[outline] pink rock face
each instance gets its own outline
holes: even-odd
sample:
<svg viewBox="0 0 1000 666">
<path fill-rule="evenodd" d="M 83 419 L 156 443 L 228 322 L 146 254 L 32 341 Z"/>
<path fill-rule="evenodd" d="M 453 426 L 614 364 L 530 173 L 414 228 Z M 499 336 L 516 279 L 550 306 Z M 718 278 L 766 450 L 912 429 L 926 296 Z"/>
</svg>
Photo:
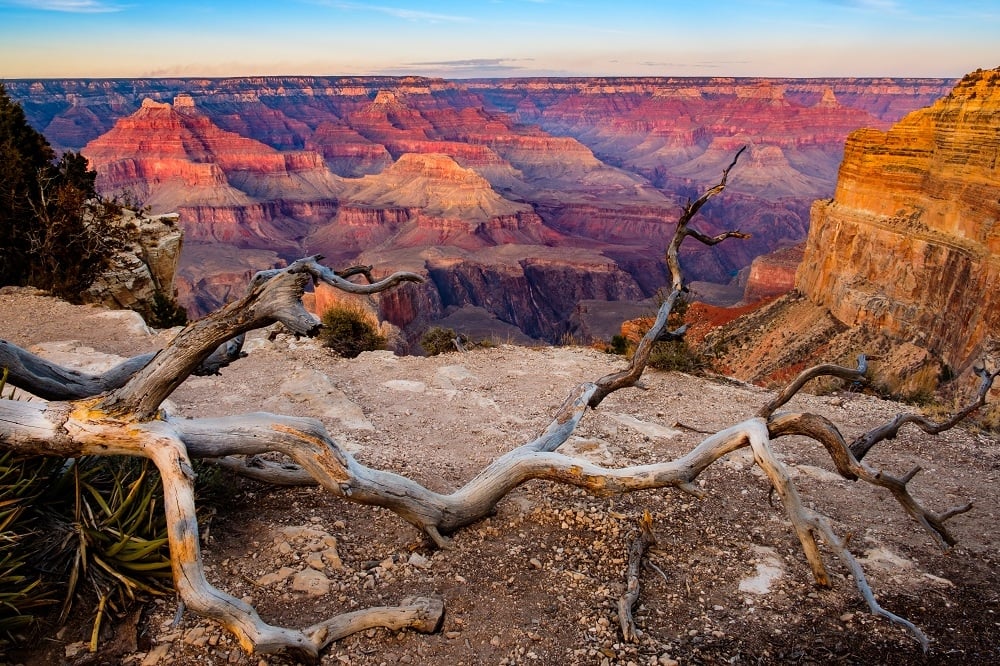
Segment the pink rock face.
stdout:
<svg viewBox="0 0 1000 666">
<path fill-rule="evenodd" d="M 786 248 L 767 254 L 756 257 L 751 264 L 744 293 L 744 301 L 750 303 L 764 299 L 782 295 L 792 290 L 795 286 L 795 279 L 797 270 L 803 258 L 804 246 L 800 244 L 794 247 Z"/>
<path fill-rule="evenodd" d="M 58 147 L 81 148 L 98 172 L 102 192 L 127 192 L 154 211 L 178 211 L 188 244 L 206 244 L 238 262 L 233 268 L 210 264 L 229 278 L 245 269 L 245 256 L 229 249 L 273 251 L 282 259 L 322 252 L 335 265 L 381 261 L 438 277 L 394 303 L 400 319 L 423 324 L 430 317 L 412 313 L 418 305 L 439 316 L 449 307 L 477 306 L 534 336 L 556 341 L 565 332 L 573 298 L 633 299 L 651 296 L 667 280 L 661 261 L 666 240 L 684 202 L 715 183 L 740 146 L 749 145 L 725 192 L 703 209 L 695 226 L 709 234 L 735 228 L 752 233 L 749 241 L 684 247 L 682 260 L 691 279 L 727 283 L 757 256 L 805 238 L 811 201 L 831 195 L 846 135 L 860 126 L 885 128 L 902 114 L 945 94 L 954 82 L 937 80 L 831 80 L 614 78 L 447 81 L 407 77 L 273 77 L 248 79 L 14 82 L 6 86 L 15 99 L 31 100 L 29 117 Z M 194 315 L 212 306 L 226 290 L 213 287 L 198 295 L 194 284 L 218 284 L 209 277 L 190 280 L 186 297 Z M 445 279 L 440 257 L 456 275 Z M 535 311 L 516 314 L 516 303 Z M 514 291 L 500 297 L 496 284 Z M 210 270 L 204 261 L 188 270 Z"/>
<path fill-rule="evenodd" d="M 965 369 L 995 343 L 1000 324 L 1000 196 L 1000 69 L 974 72 L 963 79 L 949 95 L 928 108 L 910 114 L 887 132 L 860 130 L 850 135 L 833 200 L 815 202 L 805 256 L 797 277 L 797 287 L 815 303 L 825 306 L 842 323 L 879 329 L 899 339 L 910 340 L 937 355 L 954 368 Z"/>
</svg>

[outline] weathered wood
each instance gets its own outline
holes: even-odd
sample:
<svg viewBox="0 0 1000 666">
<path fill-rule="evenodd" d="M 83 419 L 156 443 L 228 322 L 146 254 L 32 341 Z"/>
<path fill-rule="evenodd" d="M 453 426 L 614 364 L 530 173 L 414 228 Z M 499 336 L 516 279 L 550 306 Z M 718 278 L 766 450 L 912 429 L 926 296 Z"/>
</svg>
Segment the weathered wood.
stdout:
<svg viewBox="0 0 1000 666">
<path fill-rule="evenodd" d="M 304 633 L 309 636 L 319 650 L 344 637 L 372 628 L 384 628 L 394 631 L 410 629 L 423 633 L 434 633 L 439 631 L 444 618 L 444 604 L 439 598 L 411 597 L 403 600 L 401 606 L 389 607 L 376 607 L 343 614 L 305 629 Z"/>
<path fill-rule="evenodd" d="M 20 387 L 45 400 L 72 400 L 95 396 L 121 386 L 152 359 L 154 352 L 130 358 L 100 375 L 62 367 L 0 338 L 0 369 L 6 368 L 8 372 L 7 382 L 13 386 Z"/>
<path fill-rule="evenodd" d="M 638 642 L 638 637 L 632 610 L 638 600 L 640 593 L 640 584 L 639 575 L 642 567 L 642 563 L 648 549 L 656 545 L 656 540 L 652 530 L 652 517 L 647 509 L 639 521 L 639 534 L 633 541 L 629 548 L 625 590 L 624 594 L 619 598 L 618 607 L 619 621 L 623 639 L 630 642 Z"/>
<path fill-rule="evenodd" d="M 686 290 L 683 280 L 683 273 L 679 260 L 679 249 L 684 240 L 688 237 L 692 237 L 706 245 L 712 246 L 730 238 L 747 239 L 750 235 L 736 230 L 728 231 L 713 237 L 708 236 L 693 229 L 688 226 L 700 209 L 713 197 L 721 193 L 726 188 L 729 175 L 747 146 L 743 146 L 737 152 L 729 165 L 724 169 L 720 182 L 707 190 L 693 202 L 689 201 L 685 206 L 679 218 L 673 235 L 666 252 L 666 262 L 672 278 L 671 287 L 674 292 L 682 292 Z"/>
</svg>

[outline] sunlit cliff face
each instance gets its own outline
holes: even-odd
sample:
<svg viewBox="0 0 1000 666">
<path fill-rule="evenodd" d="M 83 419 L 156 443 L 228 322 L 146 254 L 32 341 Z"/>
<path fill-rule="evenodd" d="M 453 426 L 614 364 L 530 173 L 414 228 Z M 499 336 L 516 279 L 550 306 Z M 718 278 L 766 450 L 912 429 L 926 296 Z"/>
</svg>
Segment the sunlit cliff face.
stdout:
<svg viewBox="0 0 1000 666">
<path fill-rule="evenodd" d="M 951 93 L 928 108 L 913 112 L 886 132 L 859 130 L 848 139 L 834 199 L 815 203 L 805 257 L 797 276 L 797 285 L 811 300 L 830 309 L 836 318 L 849 325 L 867 325 L 931 350 L 953 368 L 964 369 L 977 360 L 1000 327 L 1000 159 L 1000 69 L 973 73 L 964 78 Z"/>
</svg>

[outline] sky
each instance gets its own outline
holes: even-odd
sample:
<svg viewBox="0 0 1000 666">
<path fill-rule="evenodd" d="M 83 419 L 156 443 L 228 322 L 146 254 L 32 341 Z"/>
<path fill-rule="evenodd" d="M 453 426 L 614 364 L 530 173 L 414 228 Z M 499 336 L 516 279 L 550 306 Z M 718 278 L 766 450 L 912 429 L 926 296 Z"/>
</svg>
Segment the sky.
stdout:
<svg viewBox="0 0 1000 666">
<path fill-rule="evenodd" d="M 0 80 L 27 78 L 109 78 L 282 75 L 416 75 L 449 78 L 541 76 L 762 76 L 785 77 L 842 76 L 959 77 L 975 69 L 1000 67 L 1000 0 L 600 0 L 373 0 L 166 0 L 0 0 Z"/>
</svg>

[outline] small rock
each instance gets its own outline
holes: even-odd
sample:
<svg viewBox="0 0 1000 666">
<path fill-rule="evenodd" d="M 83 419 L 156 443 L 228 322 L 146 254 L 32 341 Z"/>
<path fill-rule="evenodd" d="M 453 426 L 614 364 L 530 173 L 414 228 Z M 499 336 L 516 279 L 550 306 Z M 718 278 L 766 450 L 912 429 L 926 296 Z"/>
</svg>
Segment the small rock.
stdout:
<svg viewBox="0 0 1000 666">
<path fill-rule="evenodd" d="M 344 567 L 343 563 L 336 549 L 337 548 L 328 548 L 322 552 L 322 557 L 333 570 L 342 570 Z"/>
<path fill-rule="evenodd" d="M 291 586 L 294 591 L 303 592 L 310 596 L 322 596 L 330 592 L 331 581 L 322 573 L 313 569 L 309 568 L 295 574 L 292 580 Z"/>
<path fill-rule="evenodd" d="M 540 560 L 536 558 L 530 558 L 529 563 L 533 568 L 537 569 L 541 569 L 543 565 L 542 564 Z"/>
<path fill-rule="evenodd" d="M 163 643 L 156 646 L 147 653 L 140 664 L 140 666 L 155 666 L 161 662 L 168 653 L 171 647 L 169 643 Z"/>
<path fill-rule="evenodd" d="M 854 616 L 854 613 L 849 612 L 841 615 L 839 619 L 843 622 L 848 622 L 852 620 Z"/>
<path fill-rule="evenodd" d="M 260 586 L 269 586 L 285 580 L 295 573 L 295 569 L 287 567 L 283 567 L 276 572 L 264 575 L 257 579 L 256 584 Z"/>
<path fill-rule="evenodd" d="M 430 560 L 416 552 L 412 552 L 408 560 L 408 564 L 417 568 L 424 569 L 428 568 L 430 565 Z"/>
</svg>

